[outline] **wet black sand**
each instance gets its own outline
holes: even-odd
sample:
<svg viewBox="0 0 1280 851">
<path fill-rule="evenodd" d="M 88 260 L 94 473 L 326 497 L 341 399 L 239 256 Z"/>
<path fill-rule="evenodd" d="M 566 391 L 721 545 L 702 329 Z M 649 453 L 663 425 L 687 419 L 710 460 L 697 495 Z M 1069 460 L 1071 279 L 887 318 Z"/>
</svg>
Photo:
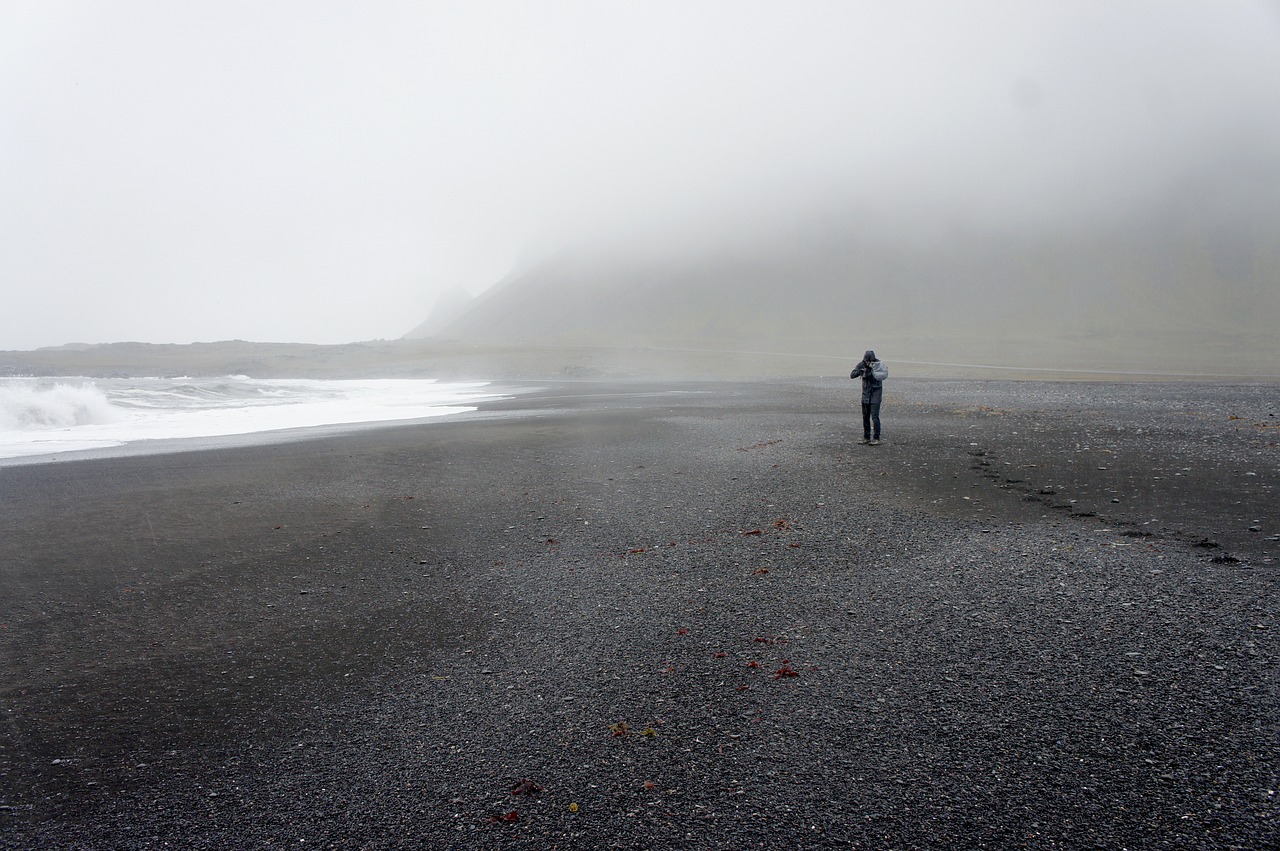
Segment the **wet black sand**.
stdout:
<svg viewBox="0 0 1280 851">
<path fill-rule="evenodd" d="M 1194 386 L 897 381 L 886 401 L 884 445 L 860 447 L 851 381 L 774 384 L 558 384 L 461 419 L 279 445 L 0 469 L 0 642 L 5 723 L 0 728 L 0 846 L 21 848 L 310 847 L 358 848 L 1266 847 L 1277 838 L 1276 497 L 1280 408 L 1275 385 Z"/>
</svg>

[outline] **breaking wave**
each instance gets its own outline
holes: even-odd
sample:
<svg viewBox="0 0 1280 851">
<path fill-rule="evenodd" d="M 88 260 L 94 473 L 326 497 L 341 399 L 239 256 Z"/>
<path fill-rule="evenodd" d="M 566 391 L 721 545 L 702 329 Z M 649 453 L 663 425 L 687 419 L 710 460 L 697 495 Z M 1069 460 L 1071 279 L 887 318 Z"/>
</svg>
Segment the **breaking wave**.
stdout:
<svg viewBox="0 0 1280 851">
<path fill-rule="evenodd" d="M 0 384 L 0 430 L 20 431 L 70 427 L 119 422 L 125 415 L 109 402 L 107 395 L 95 386 L 66 384 L 42 385 L 31 383 Z"/>
<path fill-rule="evenodd" d="M 360 380 L 254 379 L 242 375 L 198 378 L 0 378 L 0 467 L 10 458 L 48 457 L 61 452 L 102 449 L 151 441 L 218 438 L 259 433 L 425 419 L 474 410 L 477 400 L 495 398 L 484 382 L 438 383 L 431 379 L 364 379 Z"/>
</svg>

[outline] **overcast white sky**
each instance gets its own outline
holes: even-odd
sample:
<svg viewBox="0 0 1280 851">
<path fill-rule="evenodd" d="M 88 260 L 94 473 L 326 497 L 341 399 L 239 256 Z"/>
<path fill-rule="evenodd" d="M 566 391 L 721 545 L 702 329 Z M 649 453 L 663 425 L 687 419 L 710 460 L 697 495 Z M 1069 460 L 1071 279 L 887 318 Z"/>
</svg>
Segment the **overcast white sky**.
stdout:
<svg viewBox="0 0 1280 851">
<path fill-rule="evenodd" d="M 1181 165 L 1223 144 L 1280 142 L 1280 14 L 1276 2 L 1071 0 L 988 2 L 659 2 L 210 0 L 0 1 L 0 350 L 73 342 L 248 340 L 334 342 L 398 337 L 424 319 L 438 293 L 458 286 L 477 293 L 503 276 L 522 255 L 605 234 L 651 230 L 655 221 L 700 235 L 708 222 L 763 229 L 826 191 L 854 194 L 906 228 L 919 209 L 955 208 L 993 226 L 1118 205 L 1145 195 Z"/>
</svg>

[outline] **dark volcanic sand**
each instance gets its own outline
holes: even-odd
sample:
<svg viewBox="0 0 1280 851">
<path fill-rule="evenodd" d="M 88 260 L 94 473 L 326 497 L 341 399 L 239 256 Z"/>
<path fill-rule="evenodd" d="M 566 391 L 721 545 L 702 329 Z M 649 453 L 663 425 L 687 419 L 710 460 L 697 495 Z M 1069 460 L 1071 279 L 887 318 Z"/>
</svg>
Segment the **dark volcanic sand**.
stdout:
<svg viewBox="0 0 1280 851">
<path fill-rule="evenodd" d="M 18 848 L 291 847 L 384 848 L 1264 848 L 1277 839 L 1276 493 L 1280 412 L 1275 385 L 1211 386 L 892 381 L 884 410 L 886 443 L 859 447 L 855 383 L 835 380 L 792 384 L 558 385 L 460 419 L 280 445 L 0 469 L 0 638 L 5 725 L 0 726 L 0 845 Z M 542 791 L 511 794 L 526 777 Z"/>
</svg>

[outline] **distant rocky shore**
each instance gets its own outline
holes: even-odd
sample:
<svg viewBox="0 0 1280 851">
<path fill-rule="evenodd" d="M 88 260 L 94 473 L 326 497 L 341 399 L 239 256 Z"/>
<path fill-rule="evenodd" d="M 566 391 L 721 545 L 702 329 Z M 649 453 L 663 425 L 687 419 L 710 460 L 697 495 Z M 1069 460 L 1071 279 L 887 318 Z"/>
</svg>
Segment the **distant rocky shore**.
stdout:
<svg viewBox="0 0 1280 851">
<path fill-rule="evenodd" d="M 476 345 L 450 340 L 400 339 L 329 345 L 232 341 L 185 344 L 118 343 L 95 345 L 71 345 L 27 351 L 0 351 L 0 376 L 81 376 L 90 377 L 248 375 L 254 377 L 292 377 L 337 378 L 399 377 L 457 379 L 587 378 L 653 376 L 680 377 L 753 377 L 779 375 L 837 374 L 843 369 L 844 357 L 817 358 L 693 350 L 590 346 Z"/>
<path fill-rule="evenodd" d="M 76 344 L 25 351 L 0 351 L 0 377 L 35 376 L 75 376 L 94 377 L 246 375 L 257 378 L 437 378 L 445 380 L 631 379 L 635 378 L 728 380 L 844 376 L 867 344 L 812 341 L 807 345 L 761 342 L 751 346 L 709 340 L 695 344 L 639 346 L 557 342 L 470 343 L 452 339 L 402 339 L 328 345 L 258 342 L 238 340 L 184 344 L 118 343 L 88 345 Z M 990 341 L 969 346 L 877 338 L 872 344 L 891 365 L 894 377 L 1080 380 L 1205 380 L 1205 370 L 1247 378 L 1267 379 L 1267 370 L 1227 358 L 1207 364 L 1166 360 L 1155 363 L 1121 362 L 1100 349 L 1076 358 L 1058 359 L 1030 342 Z"/>
</svg>

